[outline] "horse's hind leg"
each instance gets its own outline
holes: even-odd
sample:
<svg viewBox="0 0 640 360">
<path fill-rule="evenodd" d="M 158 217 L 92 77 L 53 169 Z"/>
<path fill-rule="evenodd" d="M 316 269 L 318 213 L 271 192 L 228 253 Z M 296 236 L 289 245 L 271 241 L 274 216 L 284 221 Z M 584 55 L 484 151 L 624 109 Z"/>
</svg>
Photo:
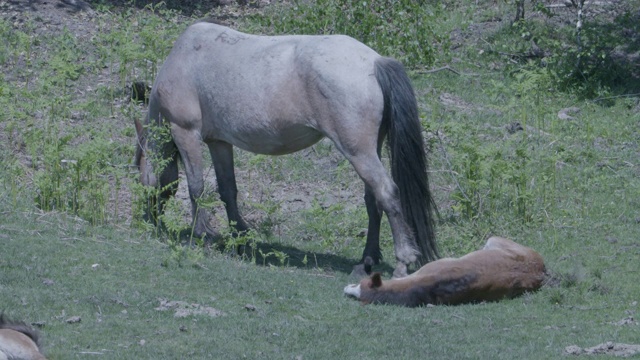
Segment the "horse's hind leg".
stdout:
<svg viewBox="0 0 640 360">
<path fill-rule="evenodd" d="M 209 223 L 211 218 L 209 212 L 199 206 L 198 202 L 204 191 L 203 166 L 203 159 L 200 144 L 201 144 L 200 135 L 198 131 L 194 129 L 185 129 L 173 124 L 172 129 L 172 135 L 185 166 L 189 192 L 192 208 L 193 225 L 194 235 L 200 237 L 207 235 L 214 236 L 218 235 Z"/>
<path fill-rule="evenodd" d="M 218 191 L 223 202 L 224 202 L 229 222 L 240 232 L 248 230 L 248 226 L 242 218 L 238 209 L 237 200 L 237 188 L 234 169 L 233 149 L 231 144 L 225 142 L 217 141 L 208 144 L 216 175 L 218 186 Z"/>
<path fill-rule="evenodd" d="M 404 220 L 401 206 L 398 194 L 398 188 L 386 171 L 382 163 L 373 150 L 369 152 L 362 152 L 361 154 L 347 157 L 365 183 L 366 186 L 375 197 L 377 206 L 381 207 L 387 215 L 394 240 L 394 248 L 397 261 L 397 265 L 394 273 L 394 277 L 402 277 L 407 275 L 407 265 L 416 261 L 419 253 L 416 244 L 409 227 Z M 366 251 L 374 251 L 378 242 L 368 236 Z M 372 204 L 371 196 L 364 195 L 368 198 L 367 206 L 369 215 L 375 215 Z M 374 226 L 373 230 L 379 230 L 379 220 L 374 218 Z M 363 260 L 367 256 L 363 253 Z"/>
<path fill-rule="evenodd" d="M 373 191 L 369 185 L 365 185 L 365 194 L 364 198 L 369 221 L 368 226 L 366 245 L 362 256 L 361 263 L 353 267 L 352 275 L 359 277 L 364 277 L 370 274 L 372 270 L 372 266 L 378 264 L 382 258 L 379 243 L 379 239 L 381 219 L 382 210 L 379 207 Z"/>
<path fill-rule="evenodd" d="M 369 220 L 368 224 L 367 239 L 364 251 L 363 252 L 362 261 L 365 266 L 366 273 L 371 273 L 371 265 L 378 264 L 382 258 L 379 241 L 381 218 L 382 213 L 377 201 L 373 190 L 369 185 L 365 185 L 365 197 L 364 195 L 365 204 Z"/>
<path fill-rule="evenodd" d="M 382 211 L 378 203 L 373 189 L 369 185 L 365 183 L 365 194 L 364 196 L 365 204 L 368 216 L 368 225 L 367 238 L 361 261 L 362 265 L 354 269 L 354 273 L 358 273 L 364 270 L 364 274 L 358 274 L 361 275 L 367 275 L 371 273 L 373 265 L 378 264 L 382 258 L 379 242 L 380 230 Z M 384 132 L 380 132 L 378 137 L 377 152 L 378 159 L 380 159 L 380 155 L 385 135 Z"/>
</svg>

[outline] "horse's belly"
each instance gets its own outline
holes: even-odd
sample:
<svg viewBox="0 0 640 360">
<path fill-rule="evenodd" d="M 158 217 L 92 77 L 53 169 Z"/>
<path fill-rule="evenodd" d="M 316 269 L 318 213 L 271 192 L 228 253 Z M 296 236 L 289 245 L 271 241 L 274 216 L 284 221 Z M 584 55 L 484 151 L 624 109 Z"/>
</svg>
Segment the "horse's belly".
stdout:
<svg viewBox="0 0 640 360">
<path fill-rule="evenodd" d="M 244 150 L 259 154 L 272 155 L 281 155 L 295 152 L 311 146 L 319 141 L 323 137 L 322 133 L 308 126 L 298 124 L 282 128 L 235 128 L 236 131 L 228 132 L 220 139 Z"/>
</svg>

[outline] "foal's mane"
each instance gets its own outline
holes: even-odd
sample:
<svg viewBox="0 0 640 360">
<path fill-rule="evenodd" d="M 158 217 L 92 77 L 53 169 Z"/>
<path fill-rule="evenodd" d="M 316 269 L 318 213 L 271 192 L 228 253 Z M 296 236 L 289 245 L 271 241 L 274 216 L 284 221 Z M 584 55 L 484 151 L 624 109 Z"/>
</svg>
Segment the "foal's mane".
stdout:
<svg viewBox="0 0 640 360">
<path fill-rule="evenodd" d="M 39 334 L 37 330 L 28 325 L 23 322 L 19 322 L 10 320 L 6 318 L 4 312 L 0 312 L 0 329 L 4 329 L 13 330 L 21 333 L 27 336 L 39 347 Z"/>
</svg>

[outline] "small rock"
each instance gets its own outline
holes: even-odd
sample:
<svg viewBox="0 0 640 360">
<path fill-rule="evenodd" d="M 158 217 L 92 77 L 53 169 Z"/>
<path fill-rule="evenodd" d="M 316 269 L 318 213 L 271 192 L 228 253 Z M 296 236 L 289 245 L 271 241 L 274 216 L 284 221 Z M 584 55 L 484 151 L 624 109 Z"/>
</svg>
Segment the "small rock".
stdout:
<svg viewBox="0 0 640 360">
<path fill-rule="evenodd" d="M 568 107 L 570 108 L 565 108 L 560 110 L 557 115 L 559 119 L 564 120 L 570 120 L 575 119 L 574 117 L 569 114 L 575 115 L 581 111 L 581 109 L 577 107 Z"/>
<path fill-rule="evenodd" d="M 81 322 L 81 317 L 79 316 L 73 316 L 65 320 L 65 322 L 70 324 L 74 323 L 78 323 Z"/>
<path fill-rule="evenodd" d="M 565 353 L 572 355 L 580 355 L 582 352 L 582 348 L 579 347 L 575 345 L 570 345 L 572 346 L 567 346 L 565 349 Z"/>
<path fill-rule="evenodd" d="M 254 305 L 250 304 L 247 304 L 243 307 L 248 311 L 256 311 L 257 309 Z"/>
<path fill-rule="evenodd" d="M 635 325 L 636 323 L 636 322 L 632 316 L 627 317 L 617 322 L 611 324 L 618 326 L 631 325 Z"/>
<path fill-rule="evenodd" d="M 507 131 L 509 134 L 513 134 L 519 131 L 520 131 L 524 130 L 523 126 L 518 122 L 514 122 L 507 125 L 506 126 Z"/>
</svg>

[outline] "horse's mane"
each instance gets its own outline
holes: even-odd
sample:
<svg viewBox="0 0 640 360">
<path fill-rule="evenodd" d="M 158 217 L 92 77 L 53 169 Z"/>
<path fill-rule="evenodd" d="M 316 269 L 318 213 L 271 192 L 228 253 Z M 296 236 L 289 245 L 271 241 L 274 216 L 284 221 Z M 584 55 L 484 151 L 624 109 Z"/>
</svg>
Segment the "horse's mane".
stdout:
<svg viewBox="0 0 640 360">
<path fill-rule="evenodd" d="M 21 333 L 27 336 L 39 347 L 39 341 L 40 339 L 38 331 L 32 327 L 28 325 L 23 322 L 13 321 L 6 318 L 4 312 L 0 312 L 0 329 L 4 329 L 13 330 Z"/>
</svg>

